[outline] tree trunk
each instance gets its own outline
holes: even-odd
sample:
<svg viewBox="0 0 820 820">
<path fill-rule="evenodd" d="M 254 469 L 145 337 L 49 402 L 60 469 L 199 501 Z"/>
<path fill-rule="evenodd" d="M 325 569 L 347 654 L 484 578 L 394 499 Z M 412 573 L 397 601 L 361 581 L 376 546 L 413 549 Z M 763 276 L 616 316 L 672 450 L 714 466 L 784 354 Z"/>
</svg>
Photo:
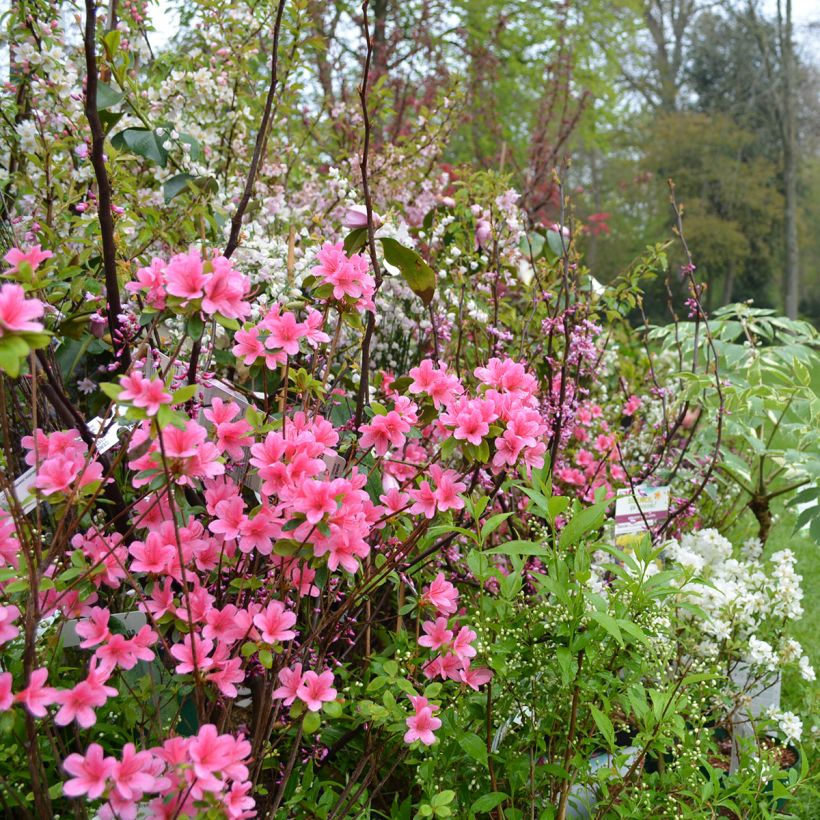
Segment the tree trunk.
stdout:
<svg viewBox="0 0 820 820">
<path fill-rule="evenodd" d="M 797 227 L 797 140 L 794 103 L 794 62 L 792 32 L 792 0 L 786 0 L 785 27 L 782 44 L 784 112 L 783 133 L 783 163 L 785 198 L 785 220 L 786 265 L 785 270 L 786 286 L 785 309 L 787 316 L 792 319 L 797 318 L 799 302 L 799 261 Z"/>
</svg>

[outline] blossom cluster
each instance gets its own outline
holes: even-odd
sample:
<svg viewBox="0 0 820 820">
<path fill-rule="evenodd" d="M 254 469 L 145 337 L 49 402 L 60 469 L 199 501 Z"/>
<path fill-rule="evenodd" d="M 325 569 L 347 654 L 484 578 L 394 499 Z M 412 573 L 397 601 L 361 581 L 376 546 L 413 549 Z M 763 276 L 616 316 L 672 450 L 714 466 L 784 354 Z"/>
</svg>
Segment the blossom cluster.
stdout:
<svg viewBox="0 0 820 820">
<path fill-rule="evenodd" d="M 199 817 L 210 808 L 221 808 L 221 815 L 235 820 L 255 816 L 248 765 L 251 747 L 247 740 L 218 732 L 216 725 L 204 724 L 193 737 L 170 737 L 160 746 L 140 751 L 131 743 L 126 743 L 118 757 L 108 756 L 98 743 L 91 743 L 83 754 L 73 753 L 66 758 L 64 766 L 69 778 L 63 786 L 66 795 L 72 797 L 84 796 L 91 800 L 106 799 L 98 815 L 103 820 L 133 820 L 147 811 L 154 817 Z"/>
<path fill-rule="evenodd" d="M 217 254 L 203 256 L 199 249 L 193 248 L 187 252 L 172 256 L 167 262 L 159 258 L 154 258 L 149 266 L 141 268 L 136 272 L 136 281 L 125 285 L 129 292 L 142 295 L 147 305 L 157 311 L 168 309 L 188 315 L 200 312 L 208 316 L 221 316 L 227 319 L 239 320 L 249 315 L 251 307 L 247 299 L 250 289 L 250 280 L 234 268 L 229 259 Z"/>
</svg>

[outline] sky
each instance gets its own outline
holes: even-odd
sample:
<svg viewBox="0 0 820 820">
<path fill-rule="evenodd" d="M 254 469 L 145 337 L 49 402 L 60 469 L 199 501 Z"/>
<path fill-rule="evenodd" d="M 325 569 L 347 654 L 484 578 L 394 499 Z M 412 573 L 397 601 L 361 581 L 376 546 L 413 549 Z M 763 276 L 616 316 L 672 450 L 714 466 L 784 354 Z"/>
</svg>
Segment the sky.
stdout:
<svg viewBox="0 0 820 820">
<path fill-rule="evenodd" d="M 792 0 L 793 16 L 795 28 L 795 36 L 801 48 L 815 60 L 820 61 L 820 0 Z M 178 18 L 168 0 L 157 0 L 156 7 L 150 10 L 156 31 L 149 37 L 153 47 L 161 47 L 177 32 Z M 763 0 L 763 9 L 772 13 L 776 7 L 776 0 Z M 0 8 L 5 8 L 9 0 L 0 0 Z"/>
</svg>

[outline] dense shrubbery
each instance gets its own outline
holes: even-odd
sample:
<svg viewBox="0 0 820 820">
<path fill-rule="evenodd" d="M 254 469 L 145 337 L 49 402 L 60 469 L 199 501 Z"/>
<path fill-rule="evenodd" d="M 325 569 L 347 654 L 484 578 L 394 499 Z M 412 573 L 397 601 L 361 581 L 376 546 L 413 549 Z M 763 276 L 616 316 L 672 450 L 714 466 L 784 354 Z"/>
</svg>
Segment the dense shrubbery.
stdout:
<svg viewBox="0 0 820 820">
<path fill-rule="evenodd" d="M 258 129 L 258 102 L 246 105 L 248 64 L 234 62 L 239 20 L 227 12 L 201 33 L 212 50 L 198 70 L 139 70 L 139 12 L 117 29 L 86 31 L 88 57 L 66 43 L 60 23 L 20 18 L 13 68 L 19 99 L 3 102 L 11 114 L 0 330 L 4 510 L 0 515 L 0 795 L 8 816 L 196 817 L 506 817 L 769 816 L 809 780 L 808 757 L 797 752 L 810 733 L 812 666 L 789 630 L 802 611 L 800 582 L 789 550 L 761 558 L 777 503 L 801 503 L 799 524 L 817 534 L 817 398 L 809 382 L 819 340 L 811 327 L 739 304 L 707 317 L 693 263 L 668 271 L 665 246 L 651 247 L 616 283 L 602 289 L 577 253 L 571 204 L 561 191 L 555 224 L 535 223 L 503 176 L 442 168 L 435 163 L 456 103 L 416 112 L 413 128 L 387 147 L 358 142 L 378 89 L 335 116 L 356 148 L 345 168 L 302 159 L 284 133 L 297 115 L 288 85 L 272 84 L 276 133 Z M 645 484 L 671 486 L 670 515 L 627 543 L 613 536 L 613 497 Z M 652 278 L 683 283 L 687 317 L 660 329 L 641 325 L 642 287 Z M 805 717 L 756 705 L 787 667 L 808 683 Z M 294 45 L 305 7 L 296 4 L 282 19 Z M 724 536 L 740 520 L 757 535 L 734 545 Z M 299 75 L 295 45 L 287 70 Z"/>
</svg>

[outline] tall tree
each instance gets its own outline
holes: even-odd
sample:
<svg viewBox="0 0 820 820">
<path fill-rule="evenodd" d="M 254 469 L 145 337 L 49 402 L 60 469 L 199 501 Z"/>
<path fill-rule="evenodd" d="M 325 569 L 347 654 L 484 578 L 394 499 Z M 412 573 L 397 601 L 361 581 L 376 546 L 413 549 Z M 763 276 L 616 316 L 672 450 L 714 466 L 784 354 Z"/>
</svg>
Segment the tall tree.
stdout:
<svg viewBox="0 0 820 820">
<path fill-rule="evenodd" d="M 795 110 L 796 69 L 794 51 L 792 4 L 791 0 L 777 0 L 775 21 L 776 35 L 774 45 L 763 35 L 764 29 L 755 0 L 748 0 L 748 11 L 771 91 L 771 109 L 781 142 L 784 197 L 785 271 L 785 312 L 792 319 L 798 315 L 800 282 L 797 216 L 798 139 Z"/>
</svg>

